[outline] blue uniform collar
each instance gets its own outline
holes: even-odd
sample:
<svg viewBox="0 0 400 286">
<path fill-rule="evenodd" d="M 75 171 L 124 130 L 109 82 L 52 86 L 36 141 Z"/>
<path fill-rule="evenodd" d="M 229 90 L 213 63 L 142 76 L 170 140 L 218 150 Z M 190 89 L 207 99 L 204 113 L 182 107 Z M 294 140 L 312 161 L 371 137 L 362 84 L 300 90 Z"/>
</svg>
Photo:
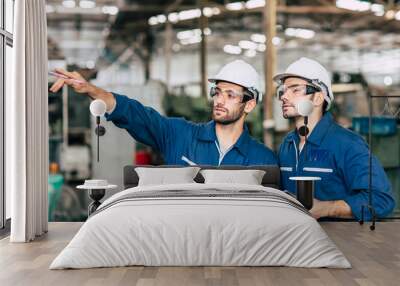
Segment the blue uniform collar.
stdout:
<svg viewBox="0 0 400 286">
<path fill-rule="evenodd" d="M 330 112 L 326 112 L 321 119 L 317 124 L 307 139 L 307 141 L 311 143 L 319 146 L 324 138 L 333 122 L 333 118 Z M 291 141 L 295 140 L 297 142 L 299 141 L 299 137 L 298 133 L 294 130 L 288 134 L 285 140 L 286 141 Z"/>
<path fill-rule="evenodd" d="M 215 142 L 213 141 L 217 140 L 215 129 L 215 123 L 212 119 L 212 121 L 210 121 L 206 124 L 200 129 L 201 131 L 197 133 L 197 138 L 203 141 L 210 141 Z"/>
<path fill-rule="evenodd" d="M 211 121 L 204 125 L 201 131 L 202 132 L 198 132 L 197 137 L 199 140 L 206 141 L 214 142 L 218 140 L 217 139 L 215 128 L 215 121 L 211 120 Z M 245 123 L 244 128 L 242 134 L 232 148 L 236 148 L 243 154 L 241 155 L 246 155 L 248 152 L 249 141 L 251 140 L 248 129 L 247 125 Z"/>
</svg>

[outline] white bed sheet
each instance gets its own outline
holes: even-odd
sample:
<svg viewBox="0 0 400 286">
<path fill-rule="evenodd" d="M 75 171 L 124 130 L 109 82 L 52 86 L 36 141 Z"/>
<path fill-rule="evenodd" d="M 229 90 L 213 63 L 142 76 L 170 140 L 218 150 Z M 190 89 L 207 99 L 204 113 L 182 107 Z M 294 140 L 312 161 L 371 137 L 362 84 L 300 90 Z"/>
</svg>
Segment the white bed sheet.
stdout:
<svg viewBox="0 0 400 286">
<path fill-rule="evenodd" d="M 294 198 L 278 190 L 261 186 L 232 184 L 192 184 L 135 187 L 116 194 L 104 202 L 99 208 L 104 210 L 89 218 L 65 249 L 61 252 L 51 264 L 50 269 L 105 267 L 136 265 L 155 266 L 277 266 L 351 268 L 350 264 L 343 254 L 330 239 L 314 218 L 293 206 L 272 200 L 253 198 L 237 198 L 233 197 L 217 198 L 194 197 L 154 198 L 123 201 L 113 204 L 118 198 L 137 192 L 178 190 L 199 191 L 216 190 L 220 191 L 261 190 L 277 195 L 299 204 Z"/>
</svg>

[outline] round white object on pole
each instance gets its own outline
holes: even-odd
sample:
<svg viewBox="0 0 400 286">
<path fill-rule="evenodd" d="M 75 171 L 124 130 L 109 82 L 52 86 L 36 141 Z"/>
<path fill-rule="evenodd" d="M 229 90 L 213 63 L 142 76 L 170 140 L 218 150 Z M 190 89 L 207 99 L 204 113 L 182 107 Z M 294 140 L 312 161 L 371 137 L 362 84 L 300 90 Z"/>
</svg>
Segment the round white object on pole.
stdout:
<svg viewBox="0 0 400 286">
<path fill-rule="evenodd" d="M 93 116 L 102 116 L 105 114 L 106 110 L 106 104 L 103 100 L 97 99 L 93 101 L 92 102 L 90 105 L 90 111 Z"/>
</svg>

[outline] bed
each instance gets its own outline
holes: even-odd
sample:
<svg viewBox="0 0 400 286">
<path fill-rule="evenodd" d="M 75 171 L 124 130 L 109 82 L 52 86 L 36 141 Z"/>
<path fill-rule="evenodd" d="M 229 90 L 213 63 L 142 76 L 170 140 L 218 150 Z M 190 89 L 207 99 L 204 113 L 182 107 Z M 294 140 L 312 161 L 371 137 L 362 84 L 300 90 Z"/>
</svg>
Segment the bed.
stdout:
<svg viewBox="0 0 400 286">
<path fill-rule="evenodd" d="M 86 222 L 72 240 L 50 265 L 50 269 L 112 267 L 136 265 L 153 266 L 272 266 L 350 268 L 350 263 L 305 208 L 292 196 L 279 190 L 279 168 L 271 166 L 256 166 L 252 167 L 224 166 L 219 167 L 201 166 L 202 172 L 197 172 L 192 182 L 167 182 L 170 176 L 161 183 L 157 183 L 153 175 L 149 178 L 156 183 L 141 186 L 138 174 L 143 168 L 139 166 L 127 166 L 124 170 L 124 184 L 125 190 L 108 198 Z M 224 170 L 228 175 L 237 170 L 231 182 L 213 182 L 204 170 Z M 263 172 L 258 184 L 242 183 L 241 175 L 250 170 L 259 170 Z M 165 171 L 180 167 L 167 166 Z M 162 169 L 157 168 L 157 173 L 163 173 Z M 234 180 L 241 179 L 240 183 Z"/>
</svg>

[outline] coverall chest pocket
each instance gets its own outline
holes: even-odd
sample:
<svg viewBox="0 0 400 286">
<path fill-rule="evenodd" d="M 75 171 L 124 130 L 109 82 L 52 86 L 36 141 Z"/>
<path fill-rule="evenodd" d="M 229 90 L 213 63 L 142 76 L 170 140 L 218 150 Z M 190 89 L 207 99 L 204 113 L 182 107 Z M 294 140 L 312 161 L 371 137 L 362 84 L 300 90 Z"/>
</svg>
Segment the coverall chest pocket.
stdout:
<svg viewBox="0 0 400 286">
<path fill-rule="evenodd" d="M 321 178 L 326 184 L 330 179 L 335 171 L 334 163 L 333 162 L 332 155 L 329 150 L 323 149 L 310 149 L 307 155 L 307 159 L 304 163 L 303 169 L 304 173 L 310 176 L 316 176 Z"/>
</svg>

